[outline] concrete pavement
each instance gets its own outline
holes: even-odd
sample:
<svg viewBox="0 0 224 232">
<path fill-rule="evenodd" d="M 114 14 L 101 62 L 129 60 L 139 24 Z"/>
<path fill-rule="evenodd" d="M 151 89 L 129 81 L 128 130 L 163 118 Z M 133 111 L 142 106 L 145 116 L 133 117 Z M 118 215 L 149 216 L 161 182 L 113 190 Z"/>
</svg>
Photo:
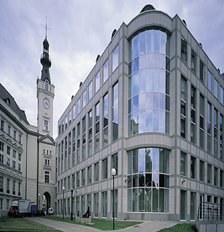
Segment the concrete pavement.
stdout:
<svg viewBox="0 0 224 232">
<path fill-rule="evenodd" d="M 86 226 L 85 226 L 74 224 L 67 223 L 53 220 L 46 219 L 42 217 L 31 217 L 25 219 L 33 221 L 51 227 L 64 232 L 102 232 L 102 230 L 100 230 Z M 134 226 L 119 230 L 115 230 L 117 231 L 124 232 L 157 232 L 162 229 L 170 227 L 176 224 L 177 224 L 177 222 L 167 221 L 145 221 L 141 224 L 139 224 Z M 109 231 L 106 232 L 112 232 L 113 230 Z"/>
</svg>

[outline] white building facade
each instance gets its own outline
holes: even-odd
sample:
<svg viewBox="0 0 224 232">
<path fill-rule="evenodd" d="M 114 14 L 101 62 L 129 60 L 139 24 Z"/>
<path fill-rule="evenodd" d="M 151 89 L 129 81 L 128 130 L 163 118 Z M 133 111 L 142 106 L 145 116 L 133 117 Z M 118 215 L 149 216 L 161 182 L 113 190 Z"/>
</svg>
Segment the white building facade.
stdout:
<svg viewBox="0 0 224 232">
<path fill-rule="evenodd" d="M 42 75 L 37 81 L 38 115 L 38 127 L 30 125 L 26 118 L 25 112 L 21 110 L 14 99 L 8 91 L 0 83 L 0 169 L 0 217 L 6 216 L 10 205 L 13 200 L 22 199 L 28 199 L 37 203 L 39 210 L 42 209 L 47 211 L 47 208 L 54 207 L 55 197 L 55 145 L 53 137 L 53 109 L 54 87 L 50 82 L 50 77 L 48 74 L 47 77 Z M 43 57 L 49 55 L 49 45 L 46 47 L 47 39 L 45 39 L 43 44 L 44 48 Z M 49 67 L 45 66 L 46 59 L 42 61 L 44 73 L 49 73 Z"/>
<path fill-rule="evenodd" d="M 195 220 L 200 202 L 209 202 L 222 205 L 224 193 L 223 173 L 224 167 L 223 142 L 223 97 L 224 79 L 204 51 L 201 44 L 197 42 L 184 23 L 177 15 L 173 18 L 162 12 L 154 9 L 151 5 L 147 5 L 128 25 L 123 23 L 119 29 L 113 31 L 111 41 L 101 56 L 97 57 L 96 64 L 67 107 L 58 122 L 58 136 L 56 140 L 57 214 L 71 214 L 71 205 L 73 201 L 74 215 L 83 215 L 89 208 L 93 217 L 112 217 L 112 180 L 111 169 L 115 168 L 117 172 L 115 179 L 115 217 L 122 219 L 151 220 Z M 75 193 L 71 197 L 71 190 Z"/>
</svg>

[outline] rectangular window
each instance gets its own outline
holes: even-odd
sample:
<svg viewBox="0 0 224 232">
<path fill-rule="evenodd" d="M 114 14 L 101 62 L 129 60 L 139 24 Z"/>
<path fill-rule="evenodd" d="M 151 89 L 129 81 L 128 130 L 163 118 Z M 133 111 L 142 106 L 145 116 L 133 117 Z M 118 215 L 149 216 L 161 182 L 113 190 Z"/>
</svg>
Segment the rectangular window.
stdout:
<svg viewBox="0 0 224 232">
<path fill-rule="evenodd" d="M 93 206 L 94 216 L 97 217 L 99 216 L 99 193 L 94 193 L 94 197 Z"/>
<path fill-rule="evenodd" d="M 49 130 L 49 127 L 48 120 L 45 120 L 44 118 L 43 125 L 43 129 L 47 131 Z"/>
<path fill-rule="evenodd" d="M 211 103 L 208 102 L 207 105 L 207 149 L 208 153 L 210 153 L 211 155 L 212 151 L 212 146 L 211 131 L 211 126 L 212 110 Z"/>
<path fill-rule="evenodd" d="M 8 145 L 7 147 L 7 155 L 10 155 L 11 151 L 11 149 Z"/>
<path fill-rule="evenodd" d="M 97 92 L 99 90 L 100 86 L 100 71 L 98 71 L 97 75 L 96 73 L 95 82 L 95 92 Z"/>
<path fill-rule="evenodd" d="M 214 185 L 217 186 L 218 184 L 218 170 L 215 166 L 214 168 Z"/>
<path fill-rule="evenodd" d="M 11 179 L 7 178 L 7 183 L 6 187 L 7 193 L 10 193 L 10 180 Z"/>
<path fill-rule="evenodd" d="M 0 176 L 0 192 L 3 192 L 4 190 L 4 180 L 2 176 Z"/>
<path fill-rule="evenodd" d="M 204 64 L 200 59 L 200 79 L 203 83 L 204 81 Z"/>
<path fill-rule="evenodd" d="M 12 126 L 8 125 L 8 134 L 10 137 L 11 133 L 11 127 Z"/>
<path fill-rule="evenodd" d="M 87 102 L 87 92 L 88 91 L 84 90 L 83 95 L 83 108 L 86 106 Z"/>
<path fill-rule="evenodd" d="M 72 174 L 72 187 L 74 190 L 75 186 L 75 174 Z"/>
<path fill-rule="evenodd" d="M 86 156 L 86 117 L 84 116 L 82 120 L 82 160 L 84 160 Z"/>
<path fill-rule="evenodd" d="M 77 125 L 77 163 L 81 162 L 80 161 L 80 131 L 81 133 L 80 128 L 80 121 Z"/>
<path fill-rule="evenodd" d="M 13 150 L 13 158 L 16 158 L 16 150 Z"/>
<path fill-rule="evenodd" d="M 77 106 L 76 104 L 77 108 L 77 115 L 80 113 L 81 109 L 81 100 L 80 97 L 77 101 Z"/>
<path fill-rule="evenodd" d="M 118 154 L 116 153 L 115 155 L 114 153 L 111 157 L 111 169 L 114 168 L 115 168 L 116 171 L 116 175 L 118 175 Z"/>
<path fill-rule="evenodd" d="M 180 162 L 180 174 L 184 176 L 187 176 L 187 154 L 186 153 L 181 151 Z"/>
<path fill-rule="evenodd" d="M 186 125 L 187 119 L 186 121 L 187 111 L 187 101 L 186 103 L 187 97 L 187 81 L 182 75 L 181 80 L 181 113 L 180 111 L 181 115 L 181 126 L 180 130 L 181 137 L 186 138 Z"/>
<path fill-rule="evenodd" d="M 113 50 L 112 59 L 112 72 L 118 67 L 119 57 L 119 53 L 118 46 Z"/>
<path fill-rule="evenodd" d="M 103 146 L 106 146 L 108 143 L 108 123 L 109 115 L 108 100 L 108 92 L 103 98 Z"/>
<path fill-rule="evenodd" d="M 4 143 L 0 141 L 0 151 L 4 152 Z"/>
<path fill-rule="evenodd" d="M 13 137 L 16 141 L 16 137 L 17 133 L 16 130 L 14 130 L 14 135 Z"/>
<path fill-rule="evenodd" d="M 91 156 L 92 154 L 92 122 L 93 118 L 92 115 L 92 111 L 91 109 L 88 113 L 88 156 Z"/>
<path fill-rule="evenodd" d="M 92 97 L 93 93 L 93 88 L 92 90 L 93 86 L 92 88 L 92 83 L 91 81 L 88 87 L 88 99 L 89 101 Z"/>
<path fill-rule="evenodd" d="M 102 192 L 102 217 L 107 217 L 107 192 L 105 191 L 106 192 Z"/>
<path fill-rule="evenodd" d="M 104 63 L 103 68 L 103 82 L 104 82 L 108 79 L 109 73 L 108 64 L 108 60 Z"/>
<path fill-rule="evenodd" d="M 211 73 L 208 69 L 207 78 L 207 86 L 210 91 L 212 91 L 212 78 L 213 78 Z"/>
<path fill-rule="evenodd" d="M 87 169 L 87 182 L 89 185 L 92 181 L 92 166 L 89 166 Z"/>
<path fill-rule="evenodd" d="M 102 179 L 106 179 L 108 176 L 108 159 L 106 158 L 107 159 L 103 159 L 102 162 Z"/>
<path fill-rule="evenodd" d="M 2 154 L 0 154 L 0 163 L 3 164 L 4 164 L 4 155 Z"/>
<path fill-rule="evenodd" d="M 85 186 L 85 169 L 82 169 L 82 186 Z"/>
<path fill-rule="evenodd" d="M 181 38 L 181 58 L 183 61 L 187 63 L 187 44 L 186 40 L 182 37 Z"/>
<path fill-rule="evenodd" d="M 204 161 L 200 160 L 200 181 L 204 181 L 205 172 L 204 165 Z"/>
<path fill-rule="evenodd" d="M 201 93 L 200 95 L 200 113 L 199 124 L 200 132 L 199 137 L 200 147 L 203 148 L 204 148 L 204 119 L 205 111 L 204 107 L 205 108 L 204 104 L 205 104 L 204 96 Z"/>
<path fill-rule="evenodd" d="M 223 105 L 224 101 L 224 94 L 222 86 L 220 86 L 219 96 L 219 100 L 222 105 Z"/>
<path fill-rule="evenodd" d="M 49 171 L 45 171 L 45 183 L 49 183 Z"/>
<path fill-rule="evenodd" d="M 3 198 L 0 198 L 0 210 L 3 210 Z"/>
<path fill-rule="evenodd" d="M 14 196 L 16 193 L 15 189 L 16 189 L 15 185 L 16 187 L 16 183 L 13 179 L 13 192 Z"/>
<path fill-rule="evenodd" d="M 19 181 L 18 186 L 18 194 L 20 197 L 21 193 L 21 183 Z"/>
<path fill-rule="evenodd" d="M 80 187 L 80 172 L 77 172 L 76 175 L 76 186 L 77 188 Z"/>
<path fill-rule="evenodd" d="M 192 84 L 191 86 L 191 141 L 192 143 L 196 143 L 196 108 L 197 100 L 196 89 Z"/>
<path fill-rule="evenodd" d="M 16 169 L 16 164 L 15 160 L 13 160 L 12 165 L 13 169 Z"/>
<path fill-rule="evenodd" d="M 213 92 L 215 97 L 218 98 L 218 83 L 216 79 L 214 77 L 213 82 L 214 80 L 213 85 Z"/>
<path fill-rule="evenodd" d="M 99 162 L 98 162 L 94 164 L 94 179 L 95 183 L 97 181 L 99 181 Z"/>
<path fill-rule="evenodd" d="M 191 157 L 191 178 L 196 179 L 196 158 L 192 156 Z"/>
<path fill-rule="evenodd" d="M 223 153 L 223 116 L 221 113 L 219 117 L 220 131 L 219 129 L 220 134 L 219 147 L 220 148 L 219 151 L 219 158 L 222 160 L 224 160 Z"/>
<path fill-rule="evenodd" d="M 3 132 L 4 130 L 4 121 L 5 120 L 1 119 L 1 128 L 0 128 Z"/>
<path fill-rule="evenodd" d="M 100 102 L 98 102 L 95 106 L 95 152 L 99 151 L 100 147 L 100 132 L 99 134 L 100 130 Z"/>
<path fill-rule="evenodd" d="M 212 166 L 209 164 L 207 164 L 207 183 L 211 184 L 212 182 Z"/>
<path fill-rule="evenodd" d="M 118 131 L 119 117 L 118 102 L 119 104 L 118 95 L 119 97 L 118 88 L 118 82 L 113 86 L 112 91 L 112 138 L 114 142 L 117 138 L 118 140 Z"/>
<path fill-rule="evenodd" d="M 191 51 L 191 68 L 192 72 L 196 73 L 196 54 L 192 49 Z"/>
<path fill-rule="evenodd" d="M 18 155 L 18 160 L 21 161 L 22 154 L 20 152 Z"/>
<path fill-rule="evenodd" d="M 223 186 L 223 170 L 220 170 L 220 188 L 224 187 Z"/>
</svg>

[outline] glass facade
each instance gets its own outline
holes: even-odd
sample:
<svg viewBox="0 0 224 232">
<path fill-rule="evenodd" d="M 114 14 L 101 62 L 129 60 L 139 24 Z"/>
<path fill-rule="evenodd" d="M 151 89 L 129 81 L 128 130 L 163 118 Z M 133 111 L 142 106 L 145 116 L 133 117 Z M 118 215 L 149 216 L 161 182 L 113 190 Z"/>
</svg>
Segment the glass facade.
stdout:
<svg viewBox="0 0 224 232">
<path fill-rule="evenodd" d="M 142 32 L 141 32 L 132 38 L 130 45 L 131 55 L 129 83 L 129 93 L 128 112 L 129 116 L 128 120 L 129 124 L 129 135 L 133 135 L 137 133 L 154 132 L 169 133 L 169 112 L 170 108 L 169 97 L 169 59 L 167 56 L 167 33 L 157 30 L 147 30 Z"/>
<path fill-rule="evenodd" d="M 169 151 L 165 149 L 159 148 L 141 148 L 139 149 L 135 149 L 128 152 L 128 211 L 133 212 L 168 212 L 169 187 Z"/>
</svg>

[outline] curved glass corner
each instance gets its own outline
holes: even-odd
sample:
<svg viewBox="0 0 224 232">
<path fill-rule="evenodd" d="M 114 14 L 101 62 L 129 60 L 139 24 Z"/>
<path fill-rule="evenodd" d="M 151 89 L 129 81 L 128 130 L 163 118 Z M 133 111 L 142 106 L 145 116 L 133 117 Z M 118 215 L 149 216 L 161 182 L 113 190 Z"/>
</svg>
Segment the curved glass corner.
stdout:
<svg viewBox="0 0 224 232">
<path fill-rule="evenodd" d="M 129 89 L 128 112 L 129 135 L 133 135 L 138 133 L 151 132 L 169 133 L 169 116 L 170 108 L 169 85 L 169 58 L 167 53 L 168 49 L 168 38 L 166 33 L 159 30 L 153 30 L 148 30 L 141 32 L 132 38 L 130 44 L 130 54 L 131 60 L 129 64 Z"/>
</svg>

